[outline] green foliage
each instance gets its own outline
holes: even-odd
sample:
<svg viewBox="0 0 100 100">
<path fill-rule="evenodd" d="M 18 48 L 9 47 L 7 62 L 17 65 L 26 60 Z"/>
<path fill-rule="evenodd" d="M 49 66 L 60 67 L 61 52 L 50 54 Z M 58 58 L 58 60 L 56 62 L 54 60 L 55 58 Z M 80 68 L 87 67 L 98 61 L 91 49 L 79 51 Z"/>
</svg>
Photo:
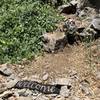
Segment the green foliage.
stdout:
<svg viewBox="0 0 100 100">
<path fill-rule="evenodd" d="M 14 63 L 20 61 L 25 58 L 29 59 L 29 58 L 33 57 L 41 52 L 42 48 L 42 35 L 44 32 L 48 32 L 53 30 L 56 28 L 55 23 L 59 21 L 61 18 L 53 8 L 45 4 L 44 4 L 38 0 L 39 1 L 35 0 L 0 0 L 0 63 L 5 63 L 9 62 L 10 63 Z"/>
<path fill-rule="evenodd" d="M 43 1 L 43 2 L 51 5 L 55 7 L 57 7 L 64 4 L 68 3 L 70 0 L 41 0 L 39 1 Z"/>
</svg>

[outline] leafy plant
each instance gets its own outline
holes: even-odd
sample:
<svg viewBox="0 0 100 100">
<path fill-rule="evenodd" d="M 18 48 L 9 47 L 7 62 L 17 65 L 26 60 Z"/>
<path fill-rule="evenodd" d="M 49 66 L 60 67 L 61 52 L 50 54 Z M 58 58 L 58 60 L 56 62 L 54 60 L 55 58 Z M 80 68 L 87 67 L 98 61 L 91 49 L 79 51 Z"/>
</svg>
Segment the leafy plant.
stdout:
<svg viewBox="0 0 100 100">
<path fill-rule="evenodd" d="M 25 58 L 29 59 L 29 58 L 33 57 L 41 52 L 42 48 L 42 35 L 44 32 L 48 32 L 53 30 L 56 29 L 55 23 L 57 23 L 61 18 L 53 8 L 46 4 L 44 4 L 40 1 L 32 0 L 1 0 L 0 3 L 0 63 L 4 63 L 6 62 L 13 63 L 18 62 Z"/>
</svg>

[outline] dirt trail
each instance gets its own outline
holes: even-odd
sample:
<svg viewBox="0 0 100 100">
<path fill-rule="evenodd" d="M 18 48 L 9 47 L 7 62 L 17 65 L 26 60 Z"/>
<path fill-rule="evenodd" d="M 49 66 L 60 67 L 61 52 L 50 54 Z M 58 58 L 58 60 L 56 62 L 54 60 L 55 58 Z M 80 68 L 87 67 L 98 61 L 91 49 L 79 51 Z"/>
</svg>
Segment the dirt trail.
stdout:
<svg viewBox="0 0 100 100">
<path fill-rule="evenodd" d="M 100 100 L 100 73 L 96 74 L 98 73 L 96 72 L 100 72 L 100 39 L 99 39 L 89 44 L 88 45 L 84 43 L 80 43 L 79 45 L 75 44 L 71 45 L 67 45 L 62 52 L 58 52 L 55 54 L 48 54 L 46 53 L 42 56 L 40 56 L 34 60 L 31 61 L 26 64 L 26 63 L 21 64 L 23 65 L 12 65 L 8 67 L 11 67 L 17 76 L 18 77 L 22 78 L 22 80 L 25 79 L 30 80 L 34 80 L 34 76 L 36 76 L 36 79 L 39 75 L 38 81 L 51 84 L 56 81 L 55 80 L 60 78 L 61 79 L 66 78 L 64 79 L 72 78 L 73 82 L 71 83 L 73 84 L 72 87 L 71 96 L 68 97 L 70 98 L 62 99 L 60 100 L 75 100 L 73 96 L 81 98 L 78 100 Z M 48 75 L 46 81 L 43 81 L 43 78 L 45 72 Z M 55 99 L 46 99 L 49 100 L 57 100 Z M 86 92 L 83 92 L 84 90 Z M 83 86 L 82 84 L 83 81 Z M 84 84 L 85 81 L 85 86 Z M 58 98 L 56 99 L 58 100 Z M 14 100 L 13 98 L 12 100 Z M 83 87 L 80 87 L 81 86 Z M 83 91 L 82 90 L 83 88 Z M 87 99 L 88 98 L 90 99 Z"/>
<path fill-rule="evenodd" d="M 15 65 L 14 70 L 18 73 L 24 72 L 23 73 L 21 76 L 23 77 L 26 76 L 30 76 L 35 74 L 39 74 L 41 75 L 45 72 L 50 73 L 48 74 L 52 77 L 56 77 L 59 76 L 68 75 L 68 73 L 72 70 L 73 72 L 73 70 L 77 72 L 81 75 L 83 75 L 87 73 L 87 74 L 90 73 L 93 68 L 90 67 L 87 61 L 86 56 L 86 50 L 85 45 L 84 47 L 81 43 L 81 45 L 75 45 L 67 47 L 61 52 L 59 52 L 56 54 L 46 54 L 45 52 L 44 56 L 41 56 L 36 59 L 36 61 L 33 60 L 33 61 L 26 65 L 21 66 L 23 67 L 17 65 L 17 68 Z"/>
</svg>

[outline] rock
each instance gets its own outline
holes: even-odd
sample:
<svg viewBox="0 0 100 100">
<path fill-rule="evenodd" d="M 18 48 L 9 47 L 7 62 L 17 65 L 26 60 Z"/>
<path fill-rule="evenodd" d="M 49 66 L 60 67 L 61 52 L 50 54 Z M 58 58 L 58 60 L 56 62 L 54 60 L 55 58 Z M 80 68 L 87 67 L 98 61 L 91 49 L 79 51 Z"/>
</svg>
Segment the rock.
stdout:
<svg viewBox="0 0 100 100">
<path fill-rule="evenodd" d="M 0 94 L 7 90 L 7 87 L 6 86 L 4 87 L 5 86 L 1 87 L 0 85 Z"/>
<path fill-rule="evenodd" d="M 82 8 L 81 9 L 85 7 L 91 7 L 97 9 L 95 10 L 99 10 L 100 8 L 100 1 L 98 0 L 94 1 L 92 0 L 78 0 L 78 7 Z"/>
<path fill-rule="evenodd" d="M 94 9 L 90 7 L 86 7 L 82 10 L 77 10 L 78 16 L 78 17 L 86 19 L 90 19 L 94 16 L 96 15 L 95 9 Z M 94 14 L 94 15 L 93 16 L 93 14 Z"/>
<path fill-rule="evenodd" d="M 16 76 L 18 75 L 13 74 L 8 77 L 7 78 L 7 82 L 15 80 L 19 80 L 20 79 Z"/>
<path fill-rule="evenodd" d="M 12 70 L 10 68 L 9 69 L 7 64 L 3 64 L 0 68 L 0 73 L 5 76 L 10 76 L 12 74 Z"/>
<path fill-rule="evenodd" d="M 73 5 L 77 5 L 78 4 L 78 0 L 72 0 L 69 2 Z"/>
<path fill-rule="evenodd" d="M 96 77 L 99 81 L 100 79 L 100 71 L 96 72 Z"/>
<path fill-rule="evenodd" d="M 15 93 L 11 91 L 5 91 L 4 93 L 0 94 L 0 98 L 8 98 L 10 96 L 8 95 L 13 95 Z"/>
<path fill-rule="evenodd" d="M 32 96 L 32 91 L 28 89 L 27 89 L 24 95 L 27 96 Z"/>
<path fill-rule="evenodd" d="M 62 27 L 66 28 L 67 31 L 65 32 L 68 34 L 73 34 L 77 31 L 77 27 L 74 19 L 69 18 L 69 19 L 66 20 L 64 26 Z"/>
<path fill-rule="evenodd" d="M 33 97 L 26 97 L 20 96 L 22 97 L 18 97 L 17 100 L 35 100 L 31 98 Z"/>
<path fill-rule="evenodd" d="M 52 53 L 58 50 L 61 50 L 66 46 L 67 42 L 67 38 L 64 32 L 54 32 L 52 33 L 48 33 L 43 35 L 44 41 L 44 46 L 43 46 L 45 51 L 50 53 L 51 51 Z"/>
<path fill-rule="evenodd" d="M 62 86 L 60 91 L 60 95 L 66 98 L 68 98 L 70 96 L 71 92 L 71 88 L 68 89 L 68 86 Z"/>
<path fill-rule="evenodd" d="M 24 76 L 24 72 L 20 72 L 22 73 L 19 73 L 18 77 Z"/>
<path fill-rule="evenodd" d="M 16 97 L 12 96 L 7 99 L 8 100 L 18 100 Z"/>
<path fill-rule="evenodd" d="M 94 28 L 95 29 L 99 30 L 100 32 L 100 17 L 96 16 L 98 17 L 96 17 L 92 20 L 91 24 Z"/>
<path fill-rule="evenodd" d="M 34 74 L 36 75 L 33 75 L 27 78 L 26 80 L 30 80 L 39 82 L 40 83 L 43 81 L 40 79 L 40 75 Z"/>
<path fill-rule="evenodd" d="M 56 78 L 53 83 L 54 84 L 66 85 L 66 86 L 70 85 L 69 86 L 72 84 L 72 80 L 69 78 Z"/>
<path fill-rule="evenodd" d="M 4 76 L 0 75 L 0 93 L 2 93 L 7 90 L 6 83 L 5 85 L 6 79 Z"/>
<path fill-rule="evenodd" d="M 17 92 L 19 96 L 26 96 L 26 94 L 25 94 L 27 90 L 25 89 L 16 89 L 15 91 Z"/>
<path fill-rule="evenodd" d="M 13 87 L 14 87 L 14 85 L 20 80 L 16 78 L 16 79 L 10 81 L 5 83 L 7 88 L 9 89 Z"/>
<path fill-rule="evenodd" d="M 87 12 L 85 10 L 81 10 L 83 11 L 80 11 L 78 16 L 82 18 L 83 17 L 87 17 Z"/>
<path fill-rule="evenodd" d="M 87 80 L 83 80 L 80 85 L 80 87 L 82 91 L 85 95 L 92 95 L 92 92 L 91 91 L 89 82 Z"/>
<path fill-rule="evenodd" d="M 37 97 L 40 93 L 40 92 L 33 90 L 32 92 L 32 96 Z"/>
<path fill-rule="evenodd" d="M 49 78 L 49 74 L 48 73 L 44 73 L 43 78 L 42 76 L 43 81 L 45 81 Z"/>
<path fill-rule="evenodd" d="M 58 7 L 58 11 L 61 13 L 70 14 L 75 14 L 76 12 L 76 10 L 77 4 L 73 2 L 65 5 L 63 5 Z M 73 3 L 73 4 L 72 5 L 72 3 Z"/>
<path fill-rule="evenodd" d="M 49 98 L 44 95 L 41 95 L 37 97 L 36 100 L 51 100 Z"/>
<path fill-rule="evenodd" d="M 62 96 L 57 96 L 57 97 L 52 100 L 67 100 Z"/>
<path fill-rule="evenodd" d="M 39 93 L 38 92 L 34 90 L 33 92 L 33 90 L 25 89 L 17 89 L 13 90 L 17 92 L 16 93 L 20 96 L 23 96 L 28 97 L 29 96 L 33 96 L 34 98 L 38 96 Z"/>
<path fill-rule="evenodd" d="M 80 98 L 75 96 L 75 98 L 73 95 L 72 100 L 82 100 Z"/>
<path fill-rule="evenodd" d="M 78 79 L 78 74 L 75 70 L 71 70 L 69 73 L 70 78 L 73 79 Z"/>
<path fill-rule="evenodd" d="M 93 39 L 91 38 L 94 37 L 97 33 L 95 30 L 89 27 L 87 27 L 87 28 L 83 30 L 84 31 L 79 34 L 81 37 L 88 37 L 89 39 Z"/>
</svg>

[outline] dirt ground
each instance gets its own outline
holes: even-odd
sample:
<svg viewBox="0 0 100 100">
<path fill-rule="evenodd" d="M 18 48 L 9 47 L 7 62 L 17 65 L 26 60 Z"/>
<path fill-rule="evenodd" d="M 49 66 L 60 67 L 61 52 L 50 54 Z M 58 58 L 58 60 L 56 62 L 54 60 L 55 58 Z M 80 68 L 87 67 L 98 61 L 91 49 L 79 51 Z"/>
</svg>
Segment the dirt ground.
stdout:
<svg viewBox="0 0 100 100">
<path fill-rule="evenodd" d="M 21 65 L 14 65 L 13 68 L 15 71 L 19 76 L 20 77 L 25 77 L 25 76 L 29 77 L 36 74 L 43 75 L 43 73 L 47 72 L 49 74 L 50 78 L 60 77 L 69 76 L 67 75 L 71 72 L 69 71 L 75 71 L 82 77 L 86 77 L 84 78 L 89 77 L 87 78 L 94 76 L 95 76 L 95 71 L 96 73 L 99 69 L 100 71 L 100 50 L 99 46 L 100 48 L 99 40 L 94 41 L 96 42 L 91 43 L 91 47 L 89 43 L 89 45 L 85 45 L 84 42 L 82 45 L 82 43 L 78 45 L 72 45 L 65 47 L 65 49 L 61 52 L 59 52 L 55 54 L 49 54 L 45 53 L 44 55 L 37 58 L 31 62 L 26 63 Z"/>
<path fill-rule="evenodd" d="M 50 54 L 44 53 L 44 55 L 42 56 L 40 56 L 34 60 L 27 62 L 24 63 L 20 65 L 14 65 L 8 66 L 15 72 L 16 76 L 20 77 L 21 79 L 25 79 L 32 80 L 34 77 L 31 76 L 37 76 L 39 75 L 40 82 L 42 81 L 43 83 L 43 77 L 44 73 L 48 73 L 48 77 L 46 81 L 46 83 L 52 83 L 55 79 L 60 78 L 64 78 L 69 77 L 70 74 L 71 76 L 71 72 L 75 77 L 75 73 L 78 80 L 73 86 L 73 96 L 75 96 L 81 98 L 80 100 L 100 100 L 100 73 L 98 74 L 96 73 L 100 72 L 100 39 L 97 40 L 92 42 L 87 44 L 88 43 L 80 43 L 79 45 L 73 44 L 75 45 L 70 45 L 66 46 L 62 52 L 59 52 L 55 54 Z M 88 96 L 90 95 L 86 96 L 81 90 L 80 92 L 80 83 L 83 81 L 85 81 L 89 83 L 89 87 L 91 88 L 92 95 Z M 68 100 L 75 100 L 70 98 L 69 98 Z M 86 98 L 88 99 L 85 99 Z"/>
<path fill-rule="evenodd" d="M 48 73 L 48 76 L 47 83 L 53 82 L 54 79 L 57 78 L 69 77 L 70 73 L 77 73 L 77 75 L 80 83 L 83 80 L 87 80 L 89 82 L 92 89 L 94 95 L 93 95 L 91 99 L 87 99 L 90 100 L 100 100 L 100 75 L 98 75 L 96 74 L 99 72 L 100 72 L 100 38 L 96 40 L 89 43 L 82 43 L 70 45 L 67 45 L 62 51 L 55 53 L 45 53 L 42 55 L 38 57 L 34 60 L 34 59 L 30 61 L 24 62 L 20 65 L 16 65 L 16 64 L 12 66 L 12 65 L 10 66 L 14 71 L 17 75 L 19 77 L 24 79 L 28 79 L 31 80 L 32 78 L 32 76 L 38 76 L 39 74 L 39 78 L 42 80 L 44 74 L 47 73 Z M 84 97 L 79 93 L 81 92 L 76 91 L 77 89 L 75 91 L 78 97 Z M 99 76 L 99 80 L 98 77 L 98 76 Z M 79 90 L 79 85 L 78 88 Z"/>
</svg>

